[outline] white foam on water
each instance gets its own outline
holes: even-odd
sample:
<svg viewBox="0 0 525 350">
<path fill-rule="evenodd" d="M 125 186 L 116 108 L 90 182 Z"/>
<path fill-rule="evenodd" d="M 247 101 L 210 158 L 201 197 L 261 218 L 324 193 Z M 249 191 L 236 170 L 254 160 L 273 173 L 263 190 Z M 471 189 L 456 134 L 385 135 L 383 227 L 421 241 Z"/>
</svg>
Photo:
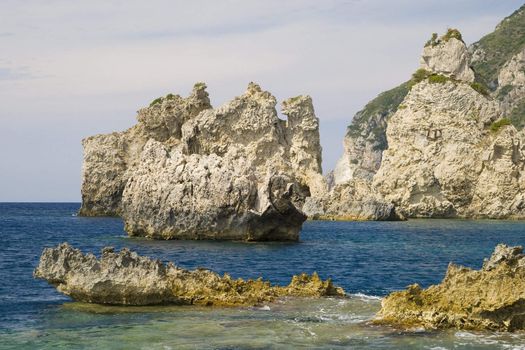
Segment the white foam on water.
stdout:
<svg viewBox="0 0 525 350">
<path fill-rule="evenodd" d="M 504 349 L 519 350 L 525 350 L 525 345 L 518 345 L 504 344 L 503 347 Z"/>
<path fill-rule="evenodd" d="M 360 299 L 364 301 L 374 301 L 381 300 L 382 298 L 378 296 L 363 294 L 365 293 L 357 293 L 353 294 L 350 294 L 350 296 L 359 298 Z"/>
<path fill-rule="evenodd" d="M 488 334 L 479 333 L 477 334 L 464 331 L 460 331 L 455 333 L 455 337 L 467 341 L 485 345 L 498 345 L 505 349 L 525 350 L 525 344 L 518 344 L 520 345 L 513 344 L 509 344 L 509 342 L 500 338 L 503 336 L 510 338 L 521 338 L 522 335 L 517 336 L 515 335 L 496 333 L 486 333 Z"/>
</svg>

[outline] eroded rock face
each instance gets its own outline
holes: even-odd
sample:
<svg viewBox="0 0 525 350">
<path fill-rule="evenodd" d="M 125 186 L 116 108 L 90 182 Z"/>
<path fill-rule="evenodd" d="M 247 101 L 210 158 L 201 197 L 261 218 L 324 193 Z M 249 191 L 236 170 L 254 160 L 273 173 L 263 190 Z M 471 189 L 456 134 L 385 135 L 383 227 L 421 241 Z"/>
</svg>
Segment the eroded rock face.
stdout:
<svg viewBox="0 0 525 350">
<path fill-rule="evenodd" d="M 216 110 L 210 106 L 204 83 L 198 83 L 188 99 L 172 94 L 154 101 L 151 106 L 140 110 L 138 116 L 139 124 L 124 132 L 95 136 L 84 140 L 83 203 L 80 211 L 81 215 L 122 215 L 126 230 L 131 235 L 167 239 L 297 240 L 302 223 L 307 218 L 301 211 L 305 198 L 314 193 L 326 193 L 326 183 L 321 174 L 321 150 L 319 142 L 319 122 L 315 116 L 311 98 L 305 95 L 285 100 L 282 105 L 287 121 L 278 118 L 275 97 L 252 82 L 245 93 Z"/>
<path fill-rule="evenodd" d="M 382 302 L 382 307 L 375 322 L 390 324 L 403 328 L 423 327 L 428 328 L 453 328 L 479 330 L 512 331 L 525 329 L 525 258 L 522 247 L 509 247 L 500 243 L 490 258 L 485 260 L 482 269 L 477 270 L 450 264 L 444 279 L 440 284 L 423 289 L 417 284 L 411 285 L 405 291 L 395 292 L 386 297 Z"/>
<path fill-rule="evenodd" d="M 449 38 L 445 35 L 435 43 L 431 43 L 425 46 L 420 61 L 420 67 L 425 70 L 429 71 L 459 80 L 469 82 L 473 82 L 475 77 L 474 72 L 470 67 L 470 59 L 467 47 L 463 41 L 453 37 Z"/>
<path fill-rule="evenodd" d="M 391 119 L 387 129 L 389 148 L 383 154 L 382 164 L 373 181 L 374 187 L 389 201 L 393 202 L 404 215 L 410 217 L 487 217 L 491 218 L 524 217 L 523 186 L 525 182 L 523 175 L 523 137 L 512 125 L 495 128 L 490 126 L 501 116 L 498 103 L 474 90 L 468 84 L 450 81 L 437 84 L 423 82 L 415 85 L 403 103 L 405 108 L 398 110 Z"/>
<path fill-rule="evenodd" d="M 129 177 L 133 170 L 138 165 L 143 147 L 150 138 L 162 142 L 172 142 L 180 138 L 182 123 L 198 115 L 201 111 L 212 108 L 204 84 L 197 83 L 189 97 L 185 98 L 170 94 L 163 98 L 155 100 L 149 107 L 140 109 L 137 116 L 138 124 L 123 132 L 117 132 L 92 136 L 83 140 L 84 155 L 82 171 L 83 176 L 82 185 L 82 203 L 80 214 L 86 216 L 120 215 L 122 193 Z"/>
<path fill-rule="evenodd" d="M 498 77 L 498 88 L 494 94 L 501 102 L 503 113 L 511 118 L 514 124 L 524 128 L 525 124 L 524 116 L 525 106 L 525 47 L 522 51 L 512 57 L 503 67 L 499 72 Z"/>
<path fill-rule="evenodd" d="M 521 83 L 523 65 L 521 52 L 500 68 L 500 82 L 506 85 L 491 93 L 479 83 L 473 83 L 474 75 L 470 65 L 469 53 L 458 31 L 450 30 L 441 37 L 433 36 L 422 52 L 420 76 L 415 75 L 411 81 L 380 95 L 365 108 L 366 123 L 359 118 L 353 122 L 345 139 L 345 153 L 334 172 L 334 185 L 327 196 L 306 208 L 319 217 L 325 216 L 367 218 L 418 217 L 521 218 L 525 218 L 524 133 L 516 129 L 513 117 L 507 120 L 509 110 L 518 110 L 525 95 Z M 377 143 L 383 136 L 385 140 L 383 150 Z M 387 215 L 392 205 L 395 215 Z M 371 215 L 358 215 L 368 211 Z M 360 182 L 368 182 L 366 187 Z"/>
<path fill-rule="evenodd" d="M 262 279 L 252 280 L 234 279 L 226 274 L 222 277 L 212 271 L 204 269 L 186 270 L 178 267 L 171 263 L 165 264 L 160 261 L 141 256 L 126 249 L 117 252 L 108 247 L 103 249 L 99 260 L 92 254 L 86 254 L 64 243 L 56 247 L 44 249 L 38 266 L 35 270 L 34 277 L 46 280 L 60 291 L 77 301 L 102 304 L 127 305 L 177 304 L 188 305 L 225 306 L 248 306 L 272 301 L 283 296 L 306 297 L 344 296 L 344 290 L 333 285 L 330 280 L 322 281 L 316 273 L 310 276 L 305 274 L 294 276 L 287 287 L 274 286 Z"/>
<path fill-rule="evenodd" d="M 423 50 L 420 69 L 411 80 L 381 94 L 370 102 L 353 119 L 344 141 L 344 153 L 328 180 L 331 191 L 321 198 L 309 199 L 305 208 L 307 213 L 320 217 L 350 217 L 363 218 L 361 208 L 376 208 L 370 213 L 384 213 L 389 204 L 393 205 L 397 217 L 453 217 L 490 218 L 524 218 L 523 137 L 525 98 L 523 47 L 519 44 L 522 40 L 524 7 L 498 25 L 495 31 L 471 46 L 469 53 L 458 31 L 452 29 L 442 36 L 433 35 Z M 476 75 L 471 68 L 471 64 L 476 68 Z M 374 214 L 365 217 L 379 217 Z"/>
<path fill-rule="evenodd" d="M 393 204 L 384 200 L 375 194 L 369 181 L 362 179 L 354 179 L 344 184 L 337 185 L 328 193 L 321 198 L 313 197 L 308 197 L 302 210 L 307 214 L 309 218 L 321 220 L 342 220 L 359 221 L 372 220 L 376 221 L 393 220 L 401 220 L 404 218 L 397 213 Z"/>
</svg>

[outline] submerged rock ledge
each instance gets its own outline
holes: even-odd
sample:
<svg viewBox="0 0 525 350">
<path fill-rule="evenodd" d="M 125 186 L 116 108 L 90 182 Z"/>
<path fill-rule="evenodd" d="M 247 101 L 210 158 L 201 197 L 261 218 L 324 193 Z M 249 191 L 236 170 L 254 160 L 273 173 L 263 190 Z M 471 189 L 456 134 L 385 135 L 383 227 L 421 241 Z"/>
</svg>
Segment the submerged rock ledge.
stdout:
<svg viewBox="0 0 525 350">
<path fill-rule="evenodd" d="M 475 330 L 511 331 L 525 330 L 525 257 L 522 246 L 510 247 L 499 243 L 490 259 L 485 259 L 483 266 L 479 271 L 456 265 L 450 264 L 442 283 L 425 289 L 416 284 L 409 286 L 407 290 L 392 293 L 382 301 L 382 307 L 374 322 L 378 324 L 389 324 L 402 328 L 422 327 L 432 329 L 453 328 Z"/>
<path fill-rule="evenodd" d="M 316 273 L 311 275 L 303 274 L 294 276 L 288 286 L 284 287 L 271 285 L 271 283 L 260 278 L 256 280 L 233 279 L 228 275 L 221 276 L 207 269 L 184 270 L 171 263 L 165 264 L 160 261 L 141 256 L 125 248 L 116 253 L 113 248 L 107 247 L 102 250 L 101 259 L 92 254 L 85 254 L 66 243 L 62 243 L 56 247 L 44 249 L 38 266 L 34 272 L 34 277 L 46 280 L 60 291 L 77 301 L 101 304 L 124 305 L 143 305 L 166 304 L 219 306 L 250 306 L 273 301 L 280 297 L 303 297 L 344 296 L 344 290 L 333 285 L 330 279 L 322 281 Z"/>
</svg>

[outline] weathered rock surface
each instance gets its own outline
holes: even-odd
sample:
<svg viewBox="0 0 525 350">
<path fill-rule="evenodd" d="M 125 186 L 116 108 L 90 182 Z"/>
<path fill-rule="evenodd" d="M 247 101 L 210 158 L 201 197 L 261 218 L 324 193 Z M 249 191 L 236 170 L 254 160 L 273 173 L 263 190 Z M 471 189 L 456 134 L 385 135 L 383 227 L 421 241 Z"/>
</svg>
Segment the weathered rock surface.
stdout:
<svg viewBox="0 0 525 350">
<path fill-rule="evenodd" d="M 103 249 L 99 260 L 92 254 L 86 254 L 64 243 L 56 247 L 44 249 L 38 266 L 35 270 L 34 277 L 46 280 L 60 291 L 77 301 L 102 304 L 127 305 L 177 304 L 188 305 L 225 306 L 248 306 L 273 301 L 278 298 L 287 296 L 302 297 L 344 296 L 344 290 L 333 285 L 330 280 L 322 281 L 317 274 L 310 275 L 304 274 L 294 276 L 287 287 L 274 286 L 262 279 L 252 280 L 234 279 L 226 274 L 222 277 L 212 271 L 204 269 L 186 270 L 169 263 L 165 264 L 160 261 L 141 256 L 124 248 L 119 253 L 108 247 Z"/>
<path fill-rule="evenodd" d="M 373 181 L 374 187 L 389 201 L 393 202 L 404 215 L 410 217 L 479 217 L 500 218 L 525 216 L 524 187 L 522 136 L 513 126 L 489 127 L 501 116 L 498 103 L 482 95 L 465 83 L 450 81 L 438 84 L 423 82 L 415 85 L 403 103 L 405 108 L 397 111 L 391 119 L 387 129 L 389 148 L 383 154 L 383 162 Z"/>
<path fill-rule="evenodd" d="M 416 284 L 409 286 L 407 290 L 393 293 L 386 297 L 382 302 L 382 307 L 376 318 L 375 322 L 397 326 L 403 328 L 423 327 L 428 328 L 452 328 L 478 330 L 513 331 L 525 329 L 525 258 L 522 247 L 509 247 L 500 243 L 496 248 L 490 259 L 485 259 L 482 269 L 477 270 L 450 264 L 444 279 L 440 284 L 431 286 L 425 290 Z"/>
<path fill-rule="evenodd" d="M 404 83 L 397 87 L 381 94 L 369 103 L 360 111 L 356 114 L 352 120 L 352 124 L 348 127 L 346 136 L 344 140 L 344 153 L 338 162 L 333 173 L 333 185 L 339 185 L 347 183 L 354 179 L 358 179 L 371 180 L 381 165 L 382 153 L 388 146 L 387 140 L 385 132 L 387 125 L 387 121 L 396 111 L 399 105 L 403 100 L 409 90 L 408 83 Z"/>
<path fill-rule="evenodd" d="M 460 37 L 449 37 L 450 33 L 460 33 L 453 30 L 448 30 L 450 31 L 438 40 L 429 42 L 424 48 L 420 62 L 420 68 L 458 80 L 469 82 L 473 82 L 475 77 L 474 72 L 470 67 L 470 60 L 468 50 L 465 44 Z"/>
<path fill-rule="evenodd" d="M 280 120 L 277 115 L 275 97 L 251 82 L 245 93 L 216 110 L 211 107 L 204 84 L 198 83 L 187 99 L 174 94 L 155 100 L 149 107 L 141 109 L 138 114 L 138 124 L 125 132 L 94 136 L 84 140 L 84 158 L 81 215 L 120 215 L 124 218 L 126 231 L 131 235 L 167 239 L 297 240 L 302 223 L 307 218 L 301 211 L 305 198 L 313 194 L 326 192 L 326 183 L 321 174 L 321 149 L 319 141 L 319 122 L 315 116 L 311 98 L 307 96 L 300 96 L 283 101 L 282 110 L 288 120 Z"/>
<path fill-rule="evenodd" d="M 84 148 L 82 192 L 82 203 L 80 214 L 86 216 L 120 215 L 122 193 L 130 175 L 138 165 L 143 147 L 150 138 L 162 142 L 170 142 L 172 134 L 174 139 L 180 138 L 182 123 L 194 117 L 204 110 L 212 108 L 204 84 L 200 83 L 195 85 L 193 90 L 188 98 L 170 94 L 163 98 L 155 100 L 149 107 L 140 109 L 137 116 L 138 124 L 123 132 L 117 132 L 97 135 L 86 138 L 82 142 Z"/>
<path fill-rule="evenodd" d="M 304 212 L 309 218 L 319 220 L 349 220 L 353 221 L 376 220 L 380 221 L 387 220 L 400 220 L 404 218 L 397 213 L 393 204 L 383 200 L 373 192 L 370 185 L 370 181 L 356 178 L 344 184 L 337 185 L 328 193 L 323 197 L 319 198 L 315 197 L 308 197 L 303 208 Z"/>
<path fill-rule="evenodd" d="M 307 213 L 317 217 L 386 219 L 408 217 L 525 218 L 524 132 L 516 129 L 525 119 L 525 87 L 523 83 L 523 47 L 513 56 L 506 45 L 494 46 L 495 38 L 477 43 L 476 59 L 484 62 L 476 64 L 484 78 L 494 74 L 493 66 L 498 65 L 500 85 L 492 91 L 475 80 L 476 76 L 470 65 L 470 54 L 458 31 L 452 29 L 440 37 L 434 35 L 425 46 L 422 54 L 420 69 L 410 81 L 380 95 L 355 117 L 344 141 L 345 152 L 333 173 L 330 192 L 319 200 L 308 200 Z M 501 30 L 519 33 L 522 23 L 516 16 L 520 17 L 524 11 L 517 11 L 508 22 L 513 28 L 496 29 L 498 38 Z M 498 55 L 509 57 L 506 61 L 499 60 Z M 369 215 L 360 215 L 365 207 Z"/>
</svg>

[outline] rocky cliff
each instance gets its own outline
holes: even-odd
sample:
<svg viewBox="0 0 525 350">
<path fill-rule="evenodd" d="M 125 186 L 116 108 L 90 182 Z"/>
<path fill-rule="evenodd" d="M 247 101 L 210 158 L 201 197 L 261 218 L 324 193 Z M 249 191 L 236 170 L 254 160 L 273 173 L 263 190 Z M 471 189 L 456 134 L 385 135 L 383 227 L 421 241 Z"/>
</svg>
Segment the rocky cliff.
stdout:
<svg viewBox="0 0 525 350">
<path fill-rule="evenodd" d="M 249 306 L 272 301 L 283 296 L 305 297 L 344 296 L 344 290 L 333 285 L 330 280 L 322 281 L 316 273 L 310 276 L 306 274 L 294 276 L 287 287 L 275 286 L 261 279 L 253 280 L 234 279 L 226 274 L 222 277 L 212 271 L 204 269 L 186 270 L 178 267 L 171 263 L 165 264 L 160 261 L 141 256 L 126 249 L 116 252 L 110 246 L 103 249 L 99 260 L 94 254 L 85 254 L 65 243 L 56 247 L 44 249 L 38 265 L 34 272 L 34 277 L 46 280 L 60 291 L 77 301 L 92 303 L 118 305 L 141 305 L 168 304 L 218 306 Z"/>
<path fill-rule="evenodd" d="M 398 217 L 465 217 L 520 218 L 524 216 L 522 161 L 523 129 L 525 122 L 524 52 L 525 48 L 525 5 L 498 25 L 494 32 L 467 48 L 459 31 L 452 29 L 440 37 L 435 33 L 426 44 L 421 55 L 420 68 L 409 81 L 380 95 L 355 116 L 344 141 L 345 151 L 331 177 L 332 190 L 307 209 L 308 214 L 315 213 L 317 217 L 341 217 L 365 219 L 387 219 Z M 393 211 L 385 211 L 389 204 L 393 206 Z"/>
<path fill-rule="evenodd" d="M 126 231 L 131 235 L 145 236 L 154 238 L 268 240 L 297 240 L 302 223 L 306 218 L 301 209 L 307 196 L 325 191 L 321 170 L 321 148 L 319 142 L 319 127 L 310 96 L 299 96 L 282 102 L 282 110 L 288 120 L 279 119 L 275 108 L 278 101 L 270 94 L 251 82 L 245 93 L 216 110 L 211 107 L 205 85 L 199 82 L 187 99 L 171 94 L 156 100 L 138 112 L 138 124 L 124 132 L 92 136 L 83 141 L 84 155 L 81 215 L 119 215 L 123 217 Z"/>
<path fill-rule="evenodd" d="M 373 179 L 373 187 L 388 201 L 393 203 L 398 211 L 408 217 L 460 217 L 525 218 L 524 184 L 523 133 L 517 131 L 504 116 L 504 110 L 499 102 L 479 83 L 474 82 L 474 73 L 470 67 L 469 54 L 465 45 L 454 31 L 450 31 L 438 41 L 432 41 L 425 47 L 421 62 L 421 67 L 416 76 L 420 81 L 415 84 L 389 121 L 386 132 L 389 148 L 383 152 L 382 165 Z"/>
<path fill-rule="evenodd" d="M 456 265 L 450 264 L 442 282 L 425 289 L 416 284 L 409 286 L 406 290 L 392 293 L 382 301 L 382 307 L 374 322 L 382 324 L 391 324 L 398 327 L 405 328 L 425 327 L 430 329 L 441 328 L 450 328 L 499 331 L 513 331 L 525 329 L 525 258 L 522 247 L 509 247 L 501 244 L 496 247 L 490 259 L 485 259 L 483 266 L 479 271 Z"/>
</svg>

